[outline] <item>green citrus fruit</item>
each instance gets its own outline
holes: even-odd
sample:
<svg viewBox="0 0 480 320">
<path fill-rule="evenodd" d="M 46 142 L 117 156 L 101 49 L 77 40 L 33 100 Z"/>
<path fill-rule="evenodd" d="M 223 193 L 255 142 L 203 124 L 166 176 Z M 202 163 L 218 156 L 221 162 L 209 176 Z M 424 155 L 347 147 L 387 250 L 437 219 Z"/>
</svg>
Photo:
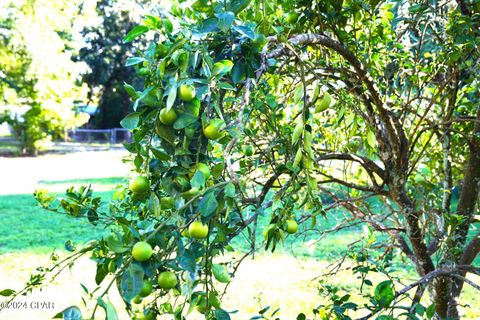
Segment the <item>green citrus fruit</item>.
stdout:
<svg viewBox="0 0 480 320">
<path fill-rule="evenodd" d="M 259 49 L 262 49 L 265 45 L 267 42 L 267 41 L 266 37 L 262 34 L 257 34 L 253 41 L 252 40 L 253 45 Z"/>
<path fill-rule="evenodd" d="M 171 125 L 176 121 L 177 117 L 177 115 L 174 109 L 172 107 L 168 112 L 166 108 L 165 108 L 160 111 L 159 118 L 160 122 L 166 125 Z"/>
<path fill-rule="evenodd" d="M 194 187 L 189 190 L 182 193 L 182 196 L 186 198 L 190 198 L 198 194 L 199 190 L 198 188 Z"/>
<path fill-rule="evenodd" d="M 140 320 L 152 320 L 156 319 L 156 315 L 154 311 L 152 309 L 148 309 L 145 313 L 145 310 L 144 312 L 140 318 Z"/>
<path fill-rule="evenodd" d="M 295 234 L 298 230 L 298 225 L 296 221 L 292 219 L 291 220 L 287 220 L 287 227 L 286 229 L 287 233 L 291 234 Z"/>
<path fill-rule="evenodd" d="M 181 100 L 187 102 L 192 101 L 195 97 L 196 93 L 195 91 L 195 87 L 191 85 L 181 85 L 178 90 L 178 94 Z"/>
<path fill-rule="evenodd" d="M 152 283 L 148 280 L 144 280 L 143 282 L 143 286 L 139 294 L 140 297 L 145 297 L 151 294 L 153 290 Z"/>
<path fill-rule="evenodd" d="M 468 109 L 465 105 L 460 105 L 457 110 L 458 110 L 459 113 L 466 113 Z"/>
<path fill-rule="evenodd" d="M 190 225 L 188 229 L 189 235 L 194 238 L 197 239 L 203 239 L 207 237 L 208 233 L 209 230 L 208 225 L 203 224 L 201 221 L 195 221 L 190 224 Z"/>
<path fill-rule="evenodd" d="M 148 72 L 148 68 L 142 67 L 143 68 L 139 68 L 137 72 L 138 75 L 140 76 L 144 76 L 148 75 L 149 71 Z"/>
<path fill-rule="evenodd" d="M 158 280 L 158 284 L 162 289 L 166 289 L 166 290 L 174 288 L 177 284 L 178 282 L 175 273 L 169 271 L 165 271 L 160 273 L 157 280 Z"/>
<path fill-rule="evenodd" d="M 160 201 L 162 210 L 163 209 L 170 209 L 174 208 L 175 204 L 175 201 L 173 197 L 162 197 Z"/>
<path fill-rule="evenodd" d="M 243 151 L 246 156 L 252 156 L 254 154 L 254 150 L 253 146 L 249 145 L 245 145 L 243 148 Z"/>
<path fill-rule="evenodd" d="M 221 137 L 222 135 L 221 131 L 219 130 L 218 126 L 217 126 L 213 124 L 210 124 L 203 128 L 203 133 L 206 138 L 211 140 L 215 140 Z"/>
<path fill-rule="evenodd" d="M 132 301 L 134 304 L 138 304 L 142 303 L 142 298 L 139 296 L 135 296 L 137 297 L 134 297 Z"/>
<path fill-rule="evenodd" d="M 285 20 L 288 24 L 292 24 L 296 23 L 299 17 L 299 15 L 298 14 L 294 12 L 291 12 L 286 15 Z"/>
<path fill-rule="evenodd" d="M 219 309 L 220 307 L 221 309 L 221 302 L 217 296 L 213 291 L 210 291 L 209 294 L 209 304 L 215 308 Z"/>
<path fill-rule="evenodd" d="M 131 179 L 129 184 L 129 188 L 132 192 L 141 194 L 145 193 L 149 190 L 150 186 L 150 182 L 149 181 L 146 177 L 142 176 L 136 176 Z"/>
<path fill-rule="evenodd" d="M 206 300 L 204 296 L 202 296 L 197 302 L 196 309 L 199 313 L 204 314 L 207 312 L 207 304 Z"/>
<path fill-rule="evenodd" d="M 160 58 L 163 58 L 167 56 L 169 50 L 168 46 L 167 46 L 163 44 L 158 44 L 155 50 L 156 55 Z"/>
<path fill-rule="evenodd" d="M 153 251 L 151 245 L 146 242 L 142 241 L 138 242 L 133 246 L 132 253 L 133 259 L 140 262 L 147 261 L 152 255 Z"/>
<path fill-rule="evenodd" d="M 197 170 L 198 170 L 204 174 L 206 180 L 208 180 L 210 178 L 211 174 L 209 166 L 203 163 L 198 163 L 197 166 L 193 165 L 191 167 L 189 173 L 189 177 L 192 178 Z"/>
</svg>

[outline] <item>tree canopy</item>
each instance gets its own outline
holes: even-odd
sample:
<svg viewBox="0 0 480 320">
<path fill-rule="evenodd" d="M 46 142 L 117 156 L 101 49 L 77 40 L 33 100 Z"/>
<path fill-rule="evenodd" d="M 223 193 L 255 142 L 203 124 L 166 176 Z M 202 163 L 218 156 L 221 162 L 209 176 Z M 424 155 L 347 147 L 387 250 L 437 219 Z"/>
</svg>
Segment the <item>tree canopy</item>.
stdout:
<svg viewBox="0 0 480 320">
<path fill-rule="evenodd" d="M 78 1 L 6 1 L 1 4 L 0 8 L 6 15 L 3 19 L 2 55 L 0 61 L 4 75 L 0 87 L 3 94 L 1 115 L 3 121 L 9 122 L 20 138 L 25 152 L 34 153 L 40 149 L 54 137 L 60 136 L 64 129 L 78 126 L 88 121 L 88 114 L 78 114 L 74 109 L 75 101 L 84 99 L 86 92 L 86 86 L 78 84 L 79 76 L 84 69 L 81 64 L 74 63 L 71 59 L 72 54 L 76 49 L 72 33 L 74 21 L 73 17 L 78 16 Z"/>
</svg>

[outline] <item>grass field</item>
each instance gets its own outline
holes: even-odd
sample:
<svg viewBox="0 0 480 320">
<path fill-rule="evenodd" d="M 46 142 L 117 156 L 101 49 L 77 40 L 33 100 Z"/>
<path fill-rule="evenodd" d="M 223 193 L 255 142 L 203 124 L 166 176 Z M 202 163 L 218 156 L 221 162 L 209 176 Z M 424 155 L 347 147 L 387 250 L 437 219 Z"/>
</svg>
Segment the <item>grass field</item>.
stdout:
<svg viewBox="0 0 480 320">
<path fill-rule="evenodd" d="M 316 278 L 327 271 L 327 266 L 344 253 L 346 247 L 363 234 L 362 229 L 354 228 L 329 236 L 317 243 L 318 233 L 307 233 L 298 238 L 292 237 L 287 238 L 286 244 L 278 248 L 274 254 L 262 250 L 256 255 L 255 260 L 247 259 L 243 262 L 225 298 L 223 307 L 228 310 L 240 310 L 231 317 L 235 320 L 248 319 L 253 316 L 263 307 L 281 308 L 279 315 L 281 319 L 295 319 L 299 312 L 309 313 L 311 309 L 322 303 L 317 290 L 319 284 Z M 60 256 L 65 255 L 64 244 L 66 240 L 72 240 L 77 244 L 82 244 L 102 234 L 104 230 L 94 227 L 83 219 L 76 219 L 45 211 L 36 205 L 31 193 L 0 196 L 0 289 L 7 288 L 19 289 L 37 267 L 50 265 L 49 256 L 54 249 Z M 92 290 L 95 286 L 93 279 L 95 272 L 95 263 L 85 258 L 40 292 L 21 298 L 29 300 L 55 301 L 55 310 L 10 310 L 0 313 L 0 319 L 49 319 L 57 312 L 70 305 L 81 305 L 82 290 L 80 282 Z M 49 189 L 58 193 L 72 185 L 92 184 L 94 190 L 107 201 L 112 195 L 112 190 L 123 178 L 109 177 L 80 179 L 71 177 L 67 180 L 48 180 L 43 176 L 34 186 Z M 469 306 L 463 309 L 465 319 L 480 319 L 480 298 L 473 289 L 467 287 L 461 303 Z M 347 293 L 358 288 L 360 282 L 347 270 L 339 273 L 334 277 L 323 279 L 329 283 L 341 285 Z M 407 284 L 416 278 L 411 270 L 397 270 L 397 275 L 404 279 Z M 248 244 L 240 236 L 234 243 L 235 248 L 242 251 L 248 250 Z M 334 219 L 330 218 L 318 220 L 321 227 L 327 228 L 335 224 Z M 121 299 L 115 290 L 109 298 L 117 305 L 121 306 Z M 261 239 L 261 227 L 269 222 L 261 216 L 257 236 Z M 225 256 L 225 259 L 239 259 L 240 254 Z M 373 283 L 383 280 L 381 276 L 372 276 Z M 189 319 L 200 319 L 195 311 Z M 88 300 L 87 309 L 92 308 L 92 300 Z M 120 313 L 120 319 L 127 319 L 125 313 Z"/>
<path fill-rule="evenodd" d="M 73 240 L 74 242 L 83 243 L 100 235 L 104 231 L 99 227 L 94 227 L 84 219 L 74 219 L 70 217 L 47 211 L 37 206 L 32 194 L 22 194 L 20 195 L 8 195 L 0 196 L 0 218 L 2 222 L 0 225 L 0 253 L 16 251 L 25 251 L 39 253 L 49 253 L 54 249 L 63 248 L 66 240 Z M 58 182 L 50 182 L 38 185 L 47 188 L 52 188 L 59 191 L 59 188 L 65 189 L 70 186 L 84 185 L 86 181 L 81 179 Z M 122 180 L 119 178 L 106 178 L 102 179 L 93 179 L 87 182 L 95 186 L 97 190 L 111 188 Z M 97 192 L 97 194 L 107 200 L 111 198 L 111 191 Z"/>
</svg>

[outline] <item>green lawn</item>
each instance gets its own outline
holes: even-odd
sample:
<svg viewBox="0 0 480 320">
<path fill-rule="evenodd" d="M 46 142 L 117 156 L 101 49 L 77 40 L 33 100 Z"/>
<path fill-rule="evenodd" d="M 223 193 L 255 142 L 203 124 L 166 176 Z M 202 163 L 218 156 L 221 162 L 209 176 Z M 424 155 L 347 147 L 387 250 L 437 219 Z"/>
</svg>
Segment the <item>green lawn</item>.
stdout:
<svg viewBox="0 0 480 320">
<path fill-rule="evenodd" d="M 22 195 L 14 195 L 0 196 L 0 217 L 3 222 L 0 226 L 0 253 L 19 251 L 39 252 L 43 253 L 50 252 L 54 249 L 62 249 L 68 239 L 80 244 L 95 238 L 104 231 L 101 226 L 95 228 L 85 218 L 74 218 L 47 211 L 37 206 L 32 194 L 24 194 Z M 327 217 L 319 217 L 315 231 L 303 231 L 295 236 L 288 236 L 284 244 L 277 246 L 276 253 L 283 253 L 287 252 L 296 256 L 308 257 L 323 260 L 333 261 L 344 253 L 348 245 L 361 237 L 362 230 L 358 227 L 341 230 L 322 239 L 318 246 L 316 241 L 319 235 L 318 230 L 323 230 L 333 227 L 336 223 L 334 216 L 340 213 L 331 211 Z M 94 191 L 101 190 L 95 193 L 102 197 L 104 201 L 109 201 L 113 193 L 113 189 L 117 184 L 121 183 L 123 178 L 111 177 L 112 178 L 79 179 L 56 181 L 41 181 L 39 187 L 56 192 L 60 195 L 70 186 L 76 187 L 91 184 Z M 263 240 L 262 229 L 269 224 L 269 214 L 268 209 L 264 215 L 259 217 L 256 235 L 257 245 Z M 246 237 L 240 235 L 233 242 L 234 247 L 243 251 L 251 249 Z M 309 225 L 310 221 L 304 224 Z"/>
<path fill-rule="evenodd" d="M 26 194 L 22 195 L 12 195 L 0 196 L 0 218 L 2 222 L 0 225 L 0 253 L 19 251 L 26 251 L 40 253 L 48 253 L 55 249 L 60 249 L 64 248 L 65 241 L 71 240 L 75 243 L 83 243 L 95 238 L 104 231 L 102 228 L 92 226 L 86 219 L 78 218 L 73 218 L 59 214 L 47 211 L 37 206 L 34 198 L 32 194 Z M 59 187 L 78 186 L 84 184 L 92 184 L 93 188 L 104 189 L 121 182 L 121 178 L 103 178 L 105 179 L 73 180 L 68 181 L 46 182 L 41 185 L 48 189 L 50 187 L 58 190 Z M 96 192 L 96 194 L 103 197 L 107 202 L 110 199 L 113 193 L 112 191 Z"/>
<path fill-rule="evenodd" d="M 97 227 L 92 226 L 85 218 L 74 218 L 47 211 L 37 206 L 32 194 L 23 194 L 21 195 L 12 195 L 0 196 L 0 218 L 3 223 L 0 226 L 0 253 L 22 251 L 45 253 L 50 252 L 55 249 L 63 249 L 66 240 L 70 240 L 80 244 L 95 238 L 104 231 L 101 226 Z M 298 256 L 313 257 L 324 260 L 333 259 L 343 252 L 347 245 L 358 238 L 359 229 L 349 230 L 347 229 L 323 239 L 320 245 L 307 246 L 315 239 L 319 237 L 317 232 L 301 233 L 298 237 L 288 236 L 284 246 L 277 246 L 277 253 L 288 251 Z M 103 190 L 95 193 L 106 201 L 110 200 L 113 193 L 112 189 L 118 184 L 122 182 L 122 178 L 112 177 L 113 178 L 89 179 L 79 179 L 59 181 L 46 181 L 40 183 L 40 187 L 53 190 L 59 192 L 71 186 L 92 185 L 93 190 Z M 264 226 L 268 224 L 268 213 L 258 219 L 257 240 L 264 241 L 261 233 Z M 245 237 L 239 236 L 234 242 L 234 246 L 241 250 L 248 250 L 249 246 Z M 319 223 L 324 229 L 334 225 L 334 220 L 320 218 Z"/>
<path fill-rule="evenodd" d="M 9 139 L 5 138 L 0 139 L 0 155 L 4 155 L 19 156 L 21 147 L 19 142 L 14 140 L 10 140 L 8 136 L 8 138 Z"/>
</svg>

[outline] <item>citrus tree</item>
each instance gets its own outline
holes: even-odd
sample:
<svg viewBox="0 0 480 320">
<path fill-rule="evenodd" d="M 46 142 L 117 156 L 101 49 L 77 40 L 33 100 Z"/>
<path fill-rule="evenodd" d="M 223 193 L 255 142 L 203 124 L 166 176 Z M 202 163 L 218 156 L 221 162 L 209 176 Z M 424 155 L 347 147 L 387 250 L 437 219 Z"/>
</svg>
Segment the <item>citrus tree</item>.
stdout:
<svg viewBox="0 0 480 320">
<path fill-rule="evenodd" d="M 171 13 L 165 17 L 149 16 L 125 36 L 126 44 L 146 34 L 153 39 L 147 49 L 126 61 L 145 77 L 145 87 L 139 92 L 127 83 L 124 88 L 132 98 L 134 111 L 120 122 L 133 132 L 134 141 L 125 146 L 130 153 L 134 173 L 126 186 L 119 188 L 107 209 L 88 187 L 70 191 L 57 202 L 44 191 L 36 191 L 36 198 L 44 208 L 110 227 L 111 233 L 84 246 L 50 270 L 62 268 L 88 252 L 97 263 L 96 281 L 100 289 L 86 293 L 98 300 L 90 317 L 94 319 L 99 306 L 105 308 L 107 318 L 115 319 L 115 309 L 107 299 L 110 288 L 118 287 L 130 316 L 151 319 L 163 313 L 180 320 L 195 309 L 209 319 L 230 319 L 229 313 L 222 308 L 222 284 L 234 280 L 237 261 L 222 262 L 222 256 L 233 250 L 232 240 L 240 234 L 248 237 L 253 253 L 259 243 L 274 251 L 287 235 L 318 227 L 330 210 L 342 207 L 337 226 L 325 234 L 363 223 L 372 231 L 364 246 L 350 253 L 354 273 L 362 280 L 362 287 L 375 287 L 358 293 L 366 302 L 358 305 L 332 285 L 321 289 L 330 302 L 321 305 L 307 317 L 349 319 L 358 314 L 361 319 L 459 318 L 458 299 L 465 283 L 480 288 L 465 275 L 480 272 L 474 261 L 480 251 L 477 215 L 480 174 L 480 123 L 478 63 L 479 22 L 478 5 L 465 1 L 392 2 L 352 0 L 338 1 L 213 1 L 199 0 L 193 3 L 172 1 Z M 371 272 L 390 274 L 392 262 L 414 267 L 420 279 L 402 288 L 392 279 L 374 284 L 368 279 Z M 23 291 L 4 290 L 3 295 L 20 295 L 45 281 L 47 272 L 34 276 Z M 263 231 L 264 239 L 256 239 L 257 218 L 266 215 L 270 221 Z M 78 307 L 69 307 L 62 315 L 82 317 Z M 143 314 L 134 313 L 132 305 L 143 301 Z"/>
</svg>

